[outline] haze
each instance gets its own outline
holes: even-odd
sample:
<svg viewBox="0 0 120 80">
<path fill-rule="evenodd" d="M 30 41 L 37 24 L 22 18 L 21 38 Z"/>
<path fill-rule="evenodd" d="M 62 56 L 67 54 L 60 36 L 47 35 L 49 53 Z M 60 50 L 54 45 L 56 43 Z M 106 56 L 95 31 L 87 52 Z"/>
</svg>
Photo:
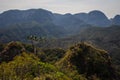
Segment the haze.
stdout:
<svg viewBox="0 0 120 80">
<path fill-rule="evenodd" d="M 0 0 L 0 12 L 1 12 L 12 9 L 19 9 L 23 10 L 33 8 L 41 8 L 49 10 L 56 13 L 62 13 L 60 14 L 71 13 L 87 12 L 94 10 L 100 10 L 104 12 L 109 18 L 113 17 L 117 14 L 120 14 L 120 0 Z"/>
</svg>

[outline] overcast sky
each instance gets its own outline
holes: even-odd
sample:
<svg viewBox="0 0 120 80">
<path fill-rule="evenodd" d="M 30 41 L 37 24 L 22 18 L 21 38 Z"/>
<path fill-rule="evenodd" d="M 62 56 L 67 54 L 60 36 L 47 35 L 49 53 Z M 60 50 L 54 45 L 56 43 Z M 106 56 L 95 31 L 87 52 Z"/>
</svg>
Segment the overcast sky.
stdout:
<svg viewBox="0 0 120 80">
<path fill-rule="evenodd" d="M 23 10 L 33 8 L 38 9 L 36 8 L 41 8 L 49 10 L 56 13 L 63 13 L 61 14 L 68 13 L 75 13 L 84 12 L 88 12 L 92 10 L 100 10 L 104 12 L 109 18 L 115 16 L 116 14 L 120 14 L 120 0 L 0 0 L 0 13 L 7 10 L 12 9 L 21 9 Z"/>
</svg>

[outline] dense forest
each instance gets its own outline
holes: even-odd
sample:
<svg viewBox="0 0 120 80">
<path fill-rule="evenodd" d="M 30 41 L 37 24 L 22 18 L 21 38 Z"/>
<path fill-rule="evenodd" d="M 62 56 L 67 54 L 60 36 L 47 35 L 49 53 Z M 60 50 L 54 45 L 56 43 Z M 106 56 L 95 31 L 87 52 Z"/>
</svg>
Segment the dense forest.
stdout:
<svg viewBox="0 0 120 80">
<path fill-rule="evenodd" d="M 50 48 L 43 49 L 39 47 L 34 47 L 30 44 L 26 44 L 18 42 L 12 42 L 5 44 L 1 44 L 0 51 L 0 80 L 119 80 L 120 78 L 120 74 L 118 66 L 112 63 L 112 59 L 107 52 L 107 51 L 100 49 L 99 49 L 95 47 L 90 44 L 83 42 L 76 44 L 67 49 L 55 48 L 48 49 Z M 34 48 L 38 49 L 37 50 L 37 53 L 34 53 Z"/>
<path fill-rule="evenodd" d="M 85 13 L 69 14 L 71 13 L 63 14 L 53 13 L 49 11 L 42 9 L 31 9 L 27 10 L 12 10 L 6 11 L 0 14 L 0 80 L 120 80 L 120 15 L 117 15 L 111 19 L 108 19 L 106 15 L 102 12 L 97 10 L 91 11 L 89 13 Z"/>
</svg>

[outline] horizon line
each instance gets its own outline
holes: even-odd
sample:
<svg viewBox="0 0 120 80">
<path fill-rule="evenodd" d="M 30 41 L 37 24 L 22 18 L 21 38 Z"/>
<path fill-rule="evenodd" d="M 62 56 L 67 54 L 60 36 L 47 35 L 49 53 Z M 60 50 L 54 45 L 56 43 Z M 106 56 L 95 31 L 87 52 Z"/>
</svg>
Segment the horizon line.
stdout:
<svg viewBox="0 0 120 80">
<path fill-rule="evenodd" d="M 11 10 L 15 11 L 14 10 L 22 11 L 33 10 L 31 9 L 36 10 L 40 9 L 45 10 L 51 12 L 55 14 L 59 14 L 63 15 L 67 14 L 76 15 L 74 14 L 84 13 L 88 14 L 93 11 L 99 11 L 103 13 L 108 19 L 112 19 L 113 18 L 117 15 L 120 15 L 120 14 L 114 14 L 114 16 L 112 17 L 108 17 L 110 16 L 106 15 L 104 11 L 95 9 L 94 10 L 90 10 L 85 12 L 71 12 L 73 13 L 69 12 L 65 12 L 63 13 L 57 12 L 43 8 L 28 8 L 26 9 L 10 9 L 2 11 L 0 11 L 0 15 L 1 14 L 8 11 L 13 11 Z"/>
</svg>

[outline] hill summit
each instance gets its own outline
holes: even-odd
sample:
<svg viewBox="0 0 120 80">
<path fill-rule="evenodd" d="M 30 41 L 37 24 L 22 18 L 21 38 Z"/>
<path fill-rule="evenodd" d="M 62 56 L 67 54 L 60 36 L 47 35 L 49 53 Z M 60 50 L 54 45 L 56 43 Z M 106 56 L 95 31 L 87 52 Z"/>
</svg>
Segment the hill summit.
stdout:
<svg viewBox="0 0 120 80">
<path fill-rule="evenodd" d="M 71 72 L 72 71 L 77 70 L 76 73 L 77 71 L 79 75 L 80 74 L 87 76 L 85 77 L 88 78 L 88 80 L 90 79 L 91 80 L 96 80 L 97 78 L 101 80 L 117 80 L 116 73 L 114 69 L 111 64 L 111 59 L 107 52 L 103 50 L 99 49 L 96 48 L 88 44 L 83 42 L 84 43 L 77 44 L 69 49 L 66 53 L 65 57 L 61 59 L 58 63 L 58 65 L 61 65 L 61 68 L 66 69 Z"/>
</svg>

